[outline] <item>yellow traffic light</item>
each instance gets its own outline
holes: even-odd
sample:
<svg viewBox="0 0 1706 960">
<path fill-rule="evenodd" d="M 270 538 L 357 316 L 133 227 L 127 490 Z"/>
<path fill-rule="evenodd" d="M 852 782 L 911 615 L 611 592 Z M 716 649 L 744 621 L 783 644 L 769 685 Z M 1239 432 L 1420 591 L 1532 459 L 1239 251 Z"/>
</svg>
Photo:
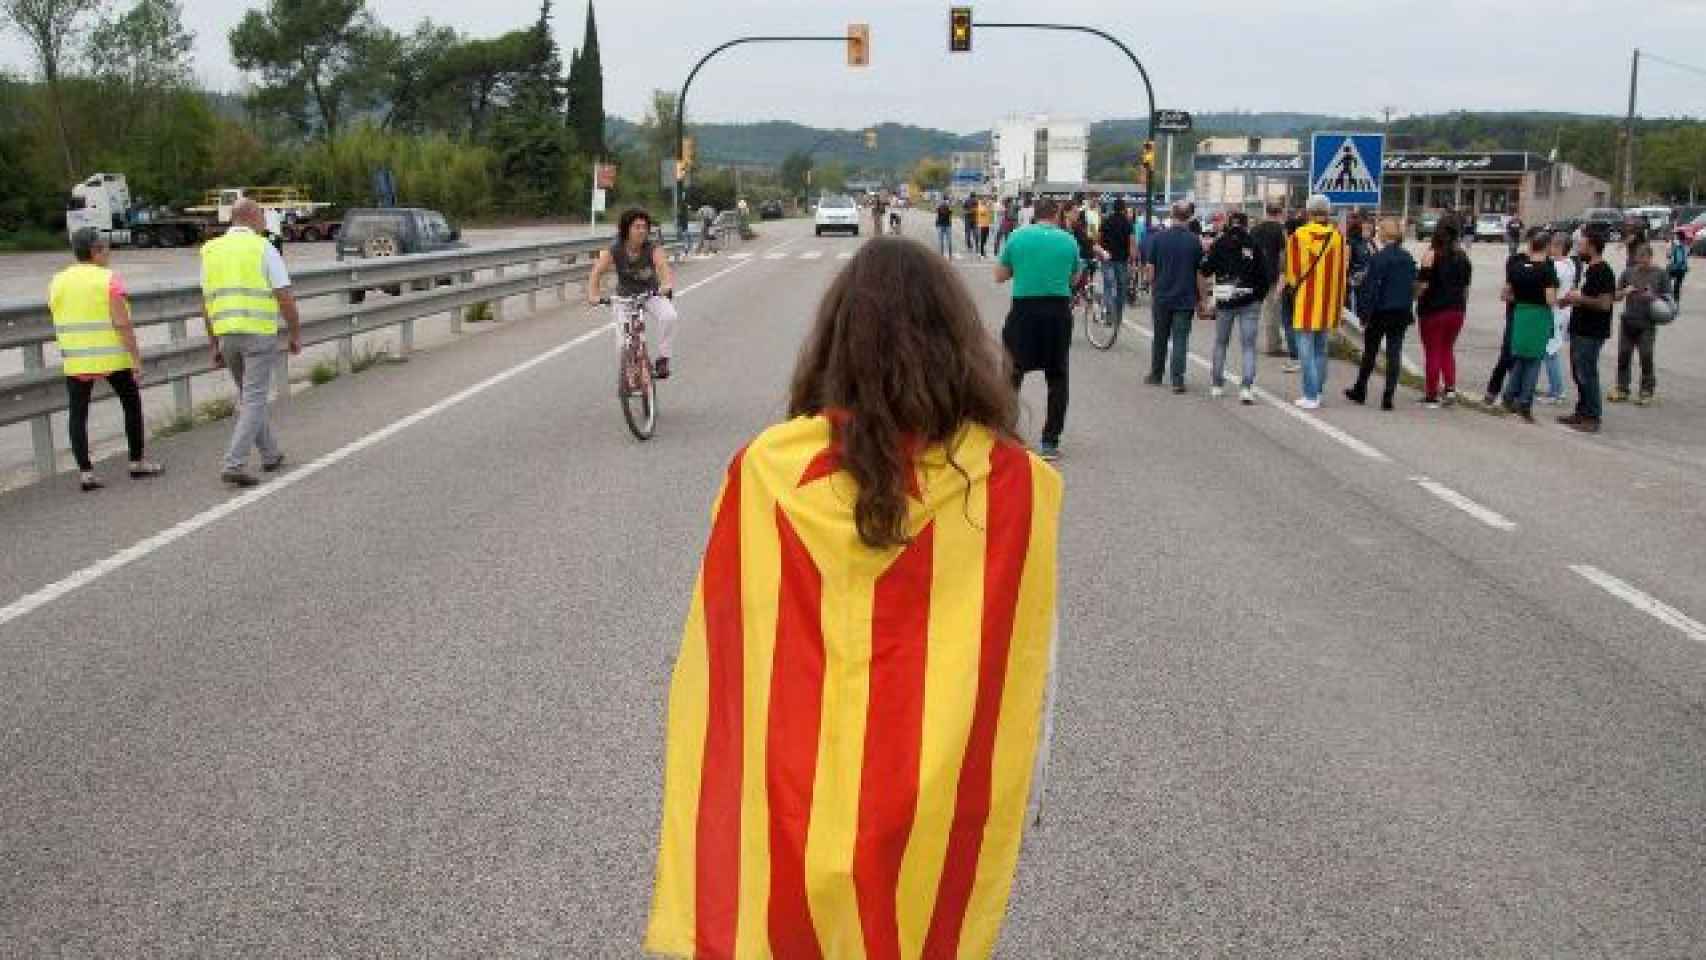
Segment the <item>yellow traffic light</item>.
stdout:
<svg viewBox="0 0 1706 960">
<path fill-rule="evenodd" d="M 690 168 L 695 164 L 696 145 L 693 137 L 684 137 L 682 143 L 682 155 L 681 160 L 683 165 Z"/>
<path fill-rule="evenodd" d="M 863 67 L 869 64 L 869 25 L 862 23 L 854 23 L 848 25 L 847 40 L 847 62 L 850 67 Z"/>
<path fill-rule="evenodd" d="M 677 182 L 686 180 L 687 166 L 682 160 L 675 161 L 675 176 L 674 178 Z"/>
<path fill-rule="evenodd" d="M 865 147 L 870 150 L 876 149 L 877 145 L 877 131 L 874 129 L 867 129 L 864 133 L 864 137 Z"/>
<path fill-rule="evenodd" d="M 1155 164 L 1155 145 L 1153 140 L 1144 142 L 1142 156 L 1142 165 L 1147 168 L 1153 168 Z"/>
<path fill-rule="evenodd" d="M 970 52 L 972 48 L 972 29 L 973 25 L 972 10 L 971 6 L 956 6 L 950 8 L 950 52 Z"/>
</svg>

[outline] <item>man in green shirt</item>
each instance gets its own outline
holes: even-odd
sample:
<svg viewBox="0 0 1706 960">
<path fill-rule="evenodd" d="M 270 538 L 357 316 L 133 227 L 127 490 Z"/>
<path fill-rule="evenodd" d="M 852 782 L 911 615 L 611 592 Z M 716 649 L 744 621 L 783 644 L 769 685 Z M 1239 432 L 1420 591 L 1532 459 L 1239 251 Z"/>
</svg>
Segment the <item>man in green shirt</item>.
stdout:
<svg viewBox="0 0 1706 960">
<path fill-rule="evenodd" d="M 1020 390 L 1025 373 L 1039 369 L 1044 375 L 1048 392 L 1046 414 L 1037 454 L 1045 460 L 1056 461 L 1068 403 L 1068 359 L 1072 330 L 1070 299 L 1072 278 L 1079 267 L 1078 243 L 1058 225 L 1058 205 L 1053 199 L 1037 200 L 1033 224 L 1016 230 L 1002 249 L 995 271 L 996 283 L 1013 282 L 1013 301 L 1002 332 L 1003 342 L 1012 359 L 1014 389 Z"/>
</svg>

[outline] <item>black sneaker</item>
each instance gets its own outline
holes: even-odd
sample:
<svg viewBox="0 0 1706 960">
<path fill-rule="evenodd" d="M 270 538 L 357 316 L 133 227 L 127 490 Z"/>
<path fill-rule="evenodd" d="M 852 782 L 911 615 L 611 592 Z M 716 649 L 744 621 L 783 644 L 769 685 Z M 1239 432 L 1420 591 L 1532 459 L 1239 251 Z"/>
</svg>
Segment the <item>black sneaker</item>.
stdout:
<svg viewBox="0 0 1706 960">
<path fill-rule="evenodd" d="M 1364 405 L 1366 400 L 1365 393 L 1354 388 L 1347 388 L 1342 392 L 1346 398 L 1359 405 Z"/>
<path fill-rule="evenodd" d="M 276 458 L 267 461 L 263 461 L 261 469 L 265 472 L 270 473 L 276 472 L 282 468 L 285 462 L 286 458 L 284 454 L 280 453 Z"/>
<path fill-rule="evenodd" d="M 668 358 L 659 358 L 654 362 L 653 373 L 654 380 L 665 380 L 670 378 L 670 367 Z"/>
<path fill-rule="evenodd" d="M 258 485 L 260 481 L 252 475 L 244 471 L 238 470 L 229 470 L 221 472 L 221 480 L 228 485 L 240 488 L 250 488 Z"/>
<path fill-rule="evenodd" d="M 1172 392 L 1177 395 L 1181 395 L 1187 392 L 1186 386 L 1182 383 L 1176 383 L 1172 385 Z"/>
<path fill-rule="evenodd" d="M 1394 400 L 1392 397 L 1383 397 L 1381 404 L 1381 411 L 1392 411 L 1395 409 Z"/>
</svg>

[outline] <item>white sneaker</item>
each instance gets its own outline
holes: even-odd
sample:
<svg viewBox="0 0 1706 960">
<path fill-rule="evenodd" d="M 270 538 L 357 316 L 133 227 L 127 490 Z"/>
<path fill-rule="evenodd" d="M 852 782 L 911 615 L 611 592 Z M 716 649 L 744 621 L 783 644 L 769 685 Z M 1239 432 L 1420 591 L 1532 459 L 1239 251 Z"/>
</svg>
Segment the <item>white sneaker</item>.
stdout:
<svg viewBox="0 0 1706 960">
<path fill-rule="evenodd" d="M 1283 372 L 1288 373 L 1296 373 L 1300 371 L 1301 367 L 1297 360 L 1288 360 L 1282 368 Z"/>
<path fill-rule="evenodd" d="M 1210 393 L 1211 397 L 1218 399 L 1223 397 L 1225 393 L 1223 386 L 1212 386 Z"/>
<path fill-rule="evenodd" d="M 1304 397 L 1299 397 L 1293 403 L 1301 409 L 1313 411 L 1319 409 L 1321 405 L 1319 399 Z"/>
<path fill-rule="evenodd" d="M 1240 399 L 1242 404 L 1247 405 L 1252 405 L 1255 401 L 1253 390 L 1249 387 L 1245 387 L 1240 389 Z"/>
</svg>

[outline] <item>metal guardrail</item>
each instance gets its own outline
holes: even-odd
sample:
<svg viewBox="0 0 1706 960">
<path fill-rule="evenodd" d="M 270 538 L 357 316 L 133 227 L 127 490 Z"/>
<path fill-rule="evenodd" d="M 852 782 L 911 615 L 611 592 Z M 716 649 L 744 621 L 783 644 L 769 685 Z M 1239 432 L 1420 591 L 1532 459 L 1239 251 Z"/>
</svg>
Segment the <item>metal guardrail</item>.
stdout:
<svg viewBox="0 0 1706 960">
<path fill-rule="evenodd" d="M 494 319 L 501 319 L 504 299 L 527 294 L 530 310 L 536 309 L 538 292 L 555 286 L 559 300 L 567 300 L 567 283 L 584 277 L 593 259 L 611 240 L 599 238 L 351 261 L 293 271 L 291 289 L 299 303 L 330 297 L 339 298 L 338 309 L 328 315 L 303 316 L 301 338 L 303 346 L 339 341 L 340 364 L 347 369 L 353 356 L 353 336 L 395 326 L 400 327 L 397 356 L 405 357 L 413 350 L 414 320 L 448 312 L 453 332 L 459 332 L 465 308 L 491 302 Z M 62 368 L 47 365 L 47 347 L 55 341 L 51 313 L 45 300 L 0 304 L 0 350 L 21 350 L 24 372 L 0 378 L 0 426 L 30 421 L 37 474 L 45 478 L 56 471 L 50 416 L 68 408 Z M 136 288 L 129 296 L 135 328 L 167 326 L 171 342 L 144 350 L 140 381 L 145 388 L 171 384 L 177 415 L 192 415 L 191 378 L 215 370 L 205 337 L 188 335 L 188 321 L 203 317 L 200 285 L 179 283 Z M 362 305 L 348 303 L 351 292 L 402 287 L 397 298 L 368 295 Z M 280 399 L 289 396 L 288 371 L 278 384 Z M 102 380 L 97 389 L 97 400 L 113 396 Z M 517 266 L 527 268 L 520 276 L 508 272 Z"/>
</svg>

